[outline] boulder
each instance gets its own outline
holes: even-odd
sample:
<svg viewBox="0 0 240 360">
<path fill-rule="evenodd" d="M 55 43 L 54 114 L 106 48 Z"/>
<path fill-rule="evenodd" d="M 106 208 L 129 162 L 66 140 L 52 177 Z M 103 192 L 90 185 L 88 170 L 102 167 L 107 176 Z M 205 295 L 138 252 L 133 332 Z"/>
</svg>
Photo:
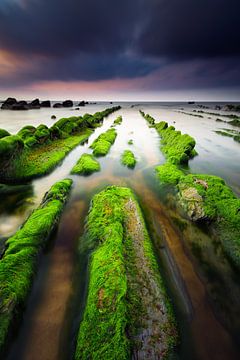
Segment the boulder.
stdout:
<svg viewBox="0 0 240 360">
<path fill-rule="evenodd" d="M 10 136 L 11 134 L 7 131 L 5 129 L 1 129 L 0 127 L 0 139 L 6 137 L 6 136 Z"/>
<path fill-rule="evenodd" d="M 63 100 L 62 106 L 65 107 L 72 107 L 73 105 L 73 101 L 71 100 L 65 100 L 64 102 Z"/>
<path fill-rule="evenodd" d="M 29 106 L 26 101 L 22 100 L 20 101 L 19 101 L 13 104 L 11 109 L 14 110 L 28 110 L 29 108 Z"/>
<path fill-rule="evenodd" d="M 50 100 L 44 100 L 46 101 L 42 101 L 40 105 L 41 107 L 45 107 L 46 108 L 51 107 L 51 105 Z"/>
<path fill-rule="evenodd" d="M 40 102 L 38 98 L 34 100 L 29 104 L 29 107 L 35 109 L 40 109 Z"/>
<path fill-rule="evenodd" d="M 17 103 L 17 100 L 14 98 L 9 97 L 9 98 L 6 99 L 3 103 L 1 107 L 1 109 L 10 110 L 11 110 L 12 106 L 16 103 Z"/>
<path fill-rule="evenodd" d="M 84 101 L 80 101 L 78 105 L 79 106 L 85 106 L 85 101 L 83 100 Z"/>
<path fill-rule="evenodd" d="M 53 108 L 62 108 L 63 107 L 62 103 L 55 103 L 53 106 Z"/>
<path fill-rule="evenodd" d="M 198 193 L 197 189 L 193 187 L 190 187 L 181 189 L 181 187 L 178 195 L 179 197 L 179 201 L 181 206 L 184 210 L 189 218 L 194 221 L 197 221 L 202 220 L 206 217 L 203 205 L 203 200 L 202 196 Z"/>
</svg>

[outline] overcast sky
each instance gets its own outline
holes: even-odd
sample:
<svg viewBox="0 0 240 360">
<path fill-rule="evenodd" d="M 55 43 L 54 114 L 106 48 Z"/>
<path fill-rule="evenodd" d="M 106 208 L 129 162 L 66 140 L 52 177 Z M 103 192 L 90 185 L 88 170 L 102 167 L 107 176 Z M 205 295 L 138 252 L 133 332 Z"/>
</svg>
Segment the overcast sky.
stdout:
<svg viewBox="0 0 240 360">
<path fill-rule="evenodd" d="M 109 100 L 182 100 L 194 99 L 207 100 L 240 100 L 240 35 L 239 24 L 240 4 L 239 0 L 62 0 L 0 0 L 0 99 L 11 95 L 30 98 L 37 96 L 44 98 L 61 98 Z"/>
</svg>

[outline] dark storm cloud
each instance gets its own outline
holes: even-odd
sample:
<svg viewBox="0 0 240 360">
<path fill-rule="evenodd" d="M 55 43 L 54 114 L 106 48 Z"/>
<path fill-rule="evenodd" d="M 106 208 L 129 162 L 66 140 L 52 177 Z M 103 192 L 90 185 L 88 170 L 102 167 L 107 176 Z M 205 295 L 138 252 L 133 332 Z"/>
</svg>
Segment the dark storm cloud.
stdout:
<svg viewBox="0 0 240 360">
<path fill-rule="evenodd" d="M 150 54 L 156 56 L 166 56 L 169 58 L 179 58 L 208 57 L 240 54 L 240 35 L 239 24 L 240 4 L 240 0 L 156 0 L 151 2 L 151 10 L 146 24 L 139 39 L 138 48 L 143 54 Z"/>
<path fill-rule="evenodd" d="M 0 8 L 0 37 L 1 45 L 13 51 L 28 53 L 35 53 L 53 55 L 63 55 L 65 56 L 78 51 L 94 53 L 99 52 L 110 52 L 112 53 L 122 51 L 133 41 L 136 24 L 141 13 L 141 1 L 133 1 L 123 0 L 119 1 L 105 0 L 89 0 L 85 1 L 73 0 L 25 0 L 25 6 L 20 6 L 19 2 L 5 1 Z"/>
<path fill-rule="evenodd" d="M 169 69 L 177 76 L 177 69 L 181 69 L 186 76 L 183 80 L 187 85 L 203 79 L 208 87 L 219 78 L 219 84 L 234 85 L 240 80 L 238 64 L 240 56 L 240 35 L 239 26 L 240 0 L 234 0 L 85 0 L 0 0 L 0 48 L 10 52 L 17 58 L 26 59 L 26 66 L 16 70 L 10 77 L 12 85 L 17 84 L 43 80 L 99 80 L 115 78 L 131 78 L 148 75 L 159 68 L 160 80 Z M 195 66 L 191 72 L 187 67 L 192 60 L 196 64 L 203 59 L 206 69 L 204 75 L 198 72 L 204 72 L 204 66 Z M 212 68 L 211 57 L 217 57 L 216 70 Z M 5 75 L 2 79 L 0 70 L 1 85 L 9 79 Z M 234 77 L 228 67 L 234 63 Z M 207 71 L 208 63 L 211 71 Z M 174 80 L 170 82 L 174 88 Z"/>
</svg>

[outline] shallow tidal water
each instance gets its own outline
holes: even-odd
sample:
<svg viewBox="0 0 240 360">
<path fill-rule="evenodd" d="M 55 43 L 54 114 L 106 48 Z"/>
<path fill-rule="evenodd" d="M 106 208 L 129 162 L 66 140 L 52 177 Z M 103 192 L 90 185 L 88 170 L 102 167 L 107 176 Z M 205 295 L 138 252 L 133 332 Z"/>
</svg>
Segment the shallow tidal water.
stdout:
<svg viewBox="0 0 240 360">
<path fill-rule="evenodd" d="M 51 174 L 33 181 L 27 186 L 13 194 L 2 199 L 0 206 L 0 238 L 6 238 L 12 235 L 21 225 L 29 214 L 40 202 L 44 194 L 52 184 L 61 179 L 71 177 L 74 181 L 70 197 L 62 215 L 59 226 L 40 260 L 39 269 L 19 330 L 11 344 L 7 359 L 71 359 L 74 349 L 74 340 L 84 308 L 88 278 L 88 256 L 82 257 L 80 249 L 84 244 L 84 223 L 93 195 L 108 185 L 119 185 L 132 187 L 141 205 L 154 246 L 164 280 L 174 307 L 179 326 L 180 340 L 177 357 L 181 359 L 240 359 L 239 333 L 240 327 L 240 282 L 237 275 L 226 258 L 215 236 L 206 228 L 197 226 L 182 217 L 176 206 L 172 192 L 166 187 L 160 188 L 154 177 L 154 167 L 165 161 L 159 147 L 160 139 L 156 131 L 148 127 L 146 122 L 139 113 L 139 108 L 151 115 L 157 120 L 163 120 L 195 138 L 198 155 L 188 163 L 191 172 L 215 174 L 222 177 L 238 196 L 240 195 L 240 173 L 239 154 L 240 144 L 227 137 L 218 136 L 214 131 L 223 127 L 235 128 L 215 121 L 217 116 L 204 115 L 202 119 L 181 113 L 182 109 L 186 112 L 192 113 L 192 106 L 184 104 L 170 104 L 144 103 L 140 105 L 125 103 L 120 110 L 105 119 L 102 127 L 96 129 L 86 144 L 76 147 Z M 0 111 L 0 127 L 14 133 L 27 124 L 36 125 L 43 123 L 50 126 L 55 122 L 50 116 L 54 114 L 57 118 L 96 112 L 113 105 L 100 103 L 75 110 L 69 109 L 45 109 L 20 112 Z M 100 159 L 101 171 L 86 177 L 69 175 L 71 169 L 83 152 L 91 152 L 89 146 L 98 135 L 108 129 L 118 115 L 122 115 L 123 121 L 121 125 L 116 126 L 117 138 L 108 155 Z M 134 170 L 127 169 L 120 164 L 120 156 L 124 149 L 132 149 L 138 161 Z M 133 139 L 133 145 L 128 145 L 129 139 Z"/>
</svg>

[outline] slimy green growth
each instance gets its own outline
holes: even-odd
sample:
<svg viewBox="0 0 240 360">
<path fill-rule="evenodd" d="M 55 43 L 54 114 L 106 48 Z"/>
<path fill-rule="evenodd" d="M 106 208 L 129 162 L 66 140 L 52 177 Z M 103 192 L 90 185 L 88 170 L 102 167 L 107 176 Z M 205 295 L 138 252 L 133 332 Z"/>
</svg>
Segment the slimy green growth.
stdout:
<svg viewBox="0 0 240 360">
<path fill-rule="evenodd" d="M 134 168 L 136 164 L 137 161 L 132 151 L 128 150 L 125 150 L 121 156 L 121 163 L 126 166 L 130 168 Z"/>
<path fill-rule="evenodd" d="M 56 227 L 60 218 L 61 213 L 71 188 L 72 180 L 66 179 L 54 184 L 49 191 L 44 197 L 39 207 L 35 210 L 32 213 L 20 229 L 11 237 L 6 242 L 6 249 L 0 261 L 0 297 L 1 301 L 0 306 L 0 352 L 3 351 L 15 321 L 22 311 L 24 305 L 29 294 L 34 276 L 36 272 L 39 255 L 46 244 L 51 234 Z"/>
<path fill-rule="evenodd" d="M 115 141 L 117 134 L 116 130 L 112 128 L 112 129 L 107 130 L 105 133 L 100 134 L 96 140 L 91 144 L 90 148 L 94 149 L 93 150 L 93 155 L 96 156 L 103 156 L 107 155 L 111 147 Z"/>
<path fill-rule="evenodd" d="M 166 358 L 172 354 L 177 341 L 177 336 L 174 317 L 158 268 L 151 244 L 139 206 L 131 190 L 127 188 L 111 186 L 94 196 L 87 220 L 85 238 L 92 251 L 90 266 L 90 277 L 87 300 L 83 318 L 78 332 L 75 359 L 88 359 L 91 353 L 91 359 L 129 359 L 136 355 L 140 352 L 153 358 Z M 153 331 L 152 325 L 156 320 L 159 326 Z M 145 290 L 144 296 L 142 292 L 143 286 Z"/>
<path fill-rule="evenodd" d="M 99 171 L 100 171 L 100 166 L 99 162 L 95 159 L 93 155 L 84 153 L 80 158 L 74 167 L 72 168 L 71 173 L 71 174 L 88 175 L 94 172 Z"/>
</svg>

